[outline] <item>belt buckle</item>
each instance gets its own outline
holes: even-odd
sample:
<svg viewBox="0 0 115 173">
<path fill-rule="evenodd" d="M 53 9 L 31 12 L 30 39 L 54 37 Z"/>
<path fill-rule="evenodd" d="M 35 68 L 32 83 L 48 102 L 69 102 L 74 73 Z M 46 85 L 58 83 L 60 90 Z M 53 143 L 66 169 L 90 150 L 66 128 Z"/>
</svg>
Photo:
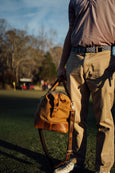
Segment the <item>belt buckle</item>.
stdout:
<svg viewBox="0 0 115 173">
<path fill-rule="evenodd" d="M 98 47 L 98 52 L 102 52 L 102 47 Z"/>
<path fill-rule="evenodd" d="M 95 49 L 95 53 L 102 52 L 102 47 L 100 47 L 96 46 Z"/>
</svg>

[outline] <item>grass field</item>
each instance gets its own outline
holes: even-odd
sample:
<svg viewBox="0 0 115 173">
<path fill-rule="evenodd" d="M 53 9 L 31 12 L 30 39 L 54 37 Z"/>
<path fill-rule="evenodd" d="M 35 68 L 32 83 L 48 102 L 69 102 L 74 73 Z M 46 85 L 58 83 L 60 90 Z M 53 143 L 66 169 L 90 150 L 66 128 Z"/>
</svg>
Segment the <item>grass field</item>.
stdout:
<svg viewBox="0 0 115 173">
<path fill-rule="evenodd" d="M 16 91 L 10 90 L 6 91 L 4 90 L 0 90 L 0 173 L 50 173 L 49 164 L 44 154 L 40 141 L 37 129 L 34 128 L 34 113 L 39 102 L 40 98 L 45 92 L 39 91 Z M 88 132 L 88 139 L 87 150 L 86 161 L 85 161 L 87 172 L 94 172 L 95 170 L 94 166 L 95 160 L 95 141 L 96 133 L 95 120 L 94 116 L 92 102 L 90 102 L 89 107 L 89 112 L 88 121 L 89 125 Z M 52 157 L 53 157 L 55 162 L 63 159 L 65 155 L 66 151 L 66 145 L 68 138 L 68 134 L 65 135 L 52 132 L 45 131 L 45 136 L 47 143 L 49 149 Z M 115 173 L 115 164 L 112 169 L 111 173 Z M 114 105 L 113 110 L 115 114 L 115 107 Z"/>
</svg>

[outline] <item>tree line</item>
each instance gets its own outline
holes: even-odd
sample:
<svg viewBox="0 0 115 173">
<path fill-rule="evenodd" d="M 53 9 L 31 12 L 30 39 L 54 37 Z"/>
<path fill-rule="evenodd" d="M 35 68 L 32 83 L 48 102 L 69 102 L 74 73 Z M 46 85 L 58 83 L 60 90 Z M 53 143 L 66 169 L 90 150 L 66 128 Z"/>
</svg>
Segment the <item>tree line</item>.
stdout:
<svg viewBox="0 0 115 173">
<path fill-rule="evenodd" d="M 55 78 L 56 77 L 56 73 L 59 63 L 62 51 L 62 47 L 58 45 L 59 46 L 55 46 L 54 41 L 57 35 L 56 33 L 57 32 L 52 29 L 51 28 L 47 34 L 43 26 L 39 29 L 38 36 L 35 37 L 34 35 L 29 35 L 26 30 L 21 30 L 13 28 L 9 25 L 5 19 L 0 19 L 0 86 L 3 87 L 7 84 L 13 85 L 12 84 L 14 80 L 17 84 L 19 84 L 20 78 L 31 78 L 34 84 L 42 80 L 51 80 Z"/>
</svg>

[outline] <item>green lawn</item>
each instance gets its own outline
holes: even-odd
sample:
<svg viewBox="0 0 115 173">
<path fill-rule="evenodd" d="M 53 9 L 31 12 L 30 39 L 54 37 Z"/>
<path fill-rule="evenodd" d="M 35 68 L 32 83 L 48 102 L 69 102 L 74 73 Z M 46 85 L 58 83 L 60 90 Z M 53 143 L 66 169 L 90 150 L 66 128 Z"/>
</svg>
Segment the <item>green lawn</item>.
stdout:
<svg viewBox="0 0 115 173">
<path fill-rule="evenodd" d="M 10 90 L 6 91 L 4 90 L 0 90 L 0 173 L 50 173 L 49 164 L 44 154 L 40 141 L 37 129 L 34 128 L 34 114 L 38 103 L 40 98 L 45 92 L 39 91 L 18 91 Z M 64 158 L 66 151 L 66 144 L 68 139 L 68 135 L 60 134 L 53 132 L 44 131 L 44 132 L 48 147 L 53 158 L 55 163 L 60 160 Z M 94 165 L 95 161 L 95 139 L 96 133 L 95 120 L 92 106 L 92 102 L 90 102 L 89 107 L 89 114 L 88 123 L 89 121 L 88 136 L 87 152 L 86 161 L 86 169 L 91 171 L 95 171 Z M 115 173 L 115 164 L 111 172 L 111 173 Z M 113 112 L 115 112 L 115 105 L 113 108 Z"/>
</svg>

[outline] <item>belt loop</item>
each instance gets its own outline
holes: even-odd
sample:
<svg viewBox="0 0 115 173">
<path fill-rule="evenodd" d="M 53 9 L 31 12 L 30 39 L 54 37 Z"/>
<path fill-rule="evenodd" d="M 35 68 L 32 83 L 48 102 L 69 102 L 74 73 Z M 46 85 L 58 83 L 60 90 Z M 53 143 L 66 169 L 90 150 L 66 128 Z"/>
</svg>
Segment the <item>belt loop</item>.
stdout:
<svg viewBox="0 0 115 173">
<path fill-rule="evenodd" d="M 95 53 L 98 53 L 98 46 L 95 46 Z"/>
</svg>

